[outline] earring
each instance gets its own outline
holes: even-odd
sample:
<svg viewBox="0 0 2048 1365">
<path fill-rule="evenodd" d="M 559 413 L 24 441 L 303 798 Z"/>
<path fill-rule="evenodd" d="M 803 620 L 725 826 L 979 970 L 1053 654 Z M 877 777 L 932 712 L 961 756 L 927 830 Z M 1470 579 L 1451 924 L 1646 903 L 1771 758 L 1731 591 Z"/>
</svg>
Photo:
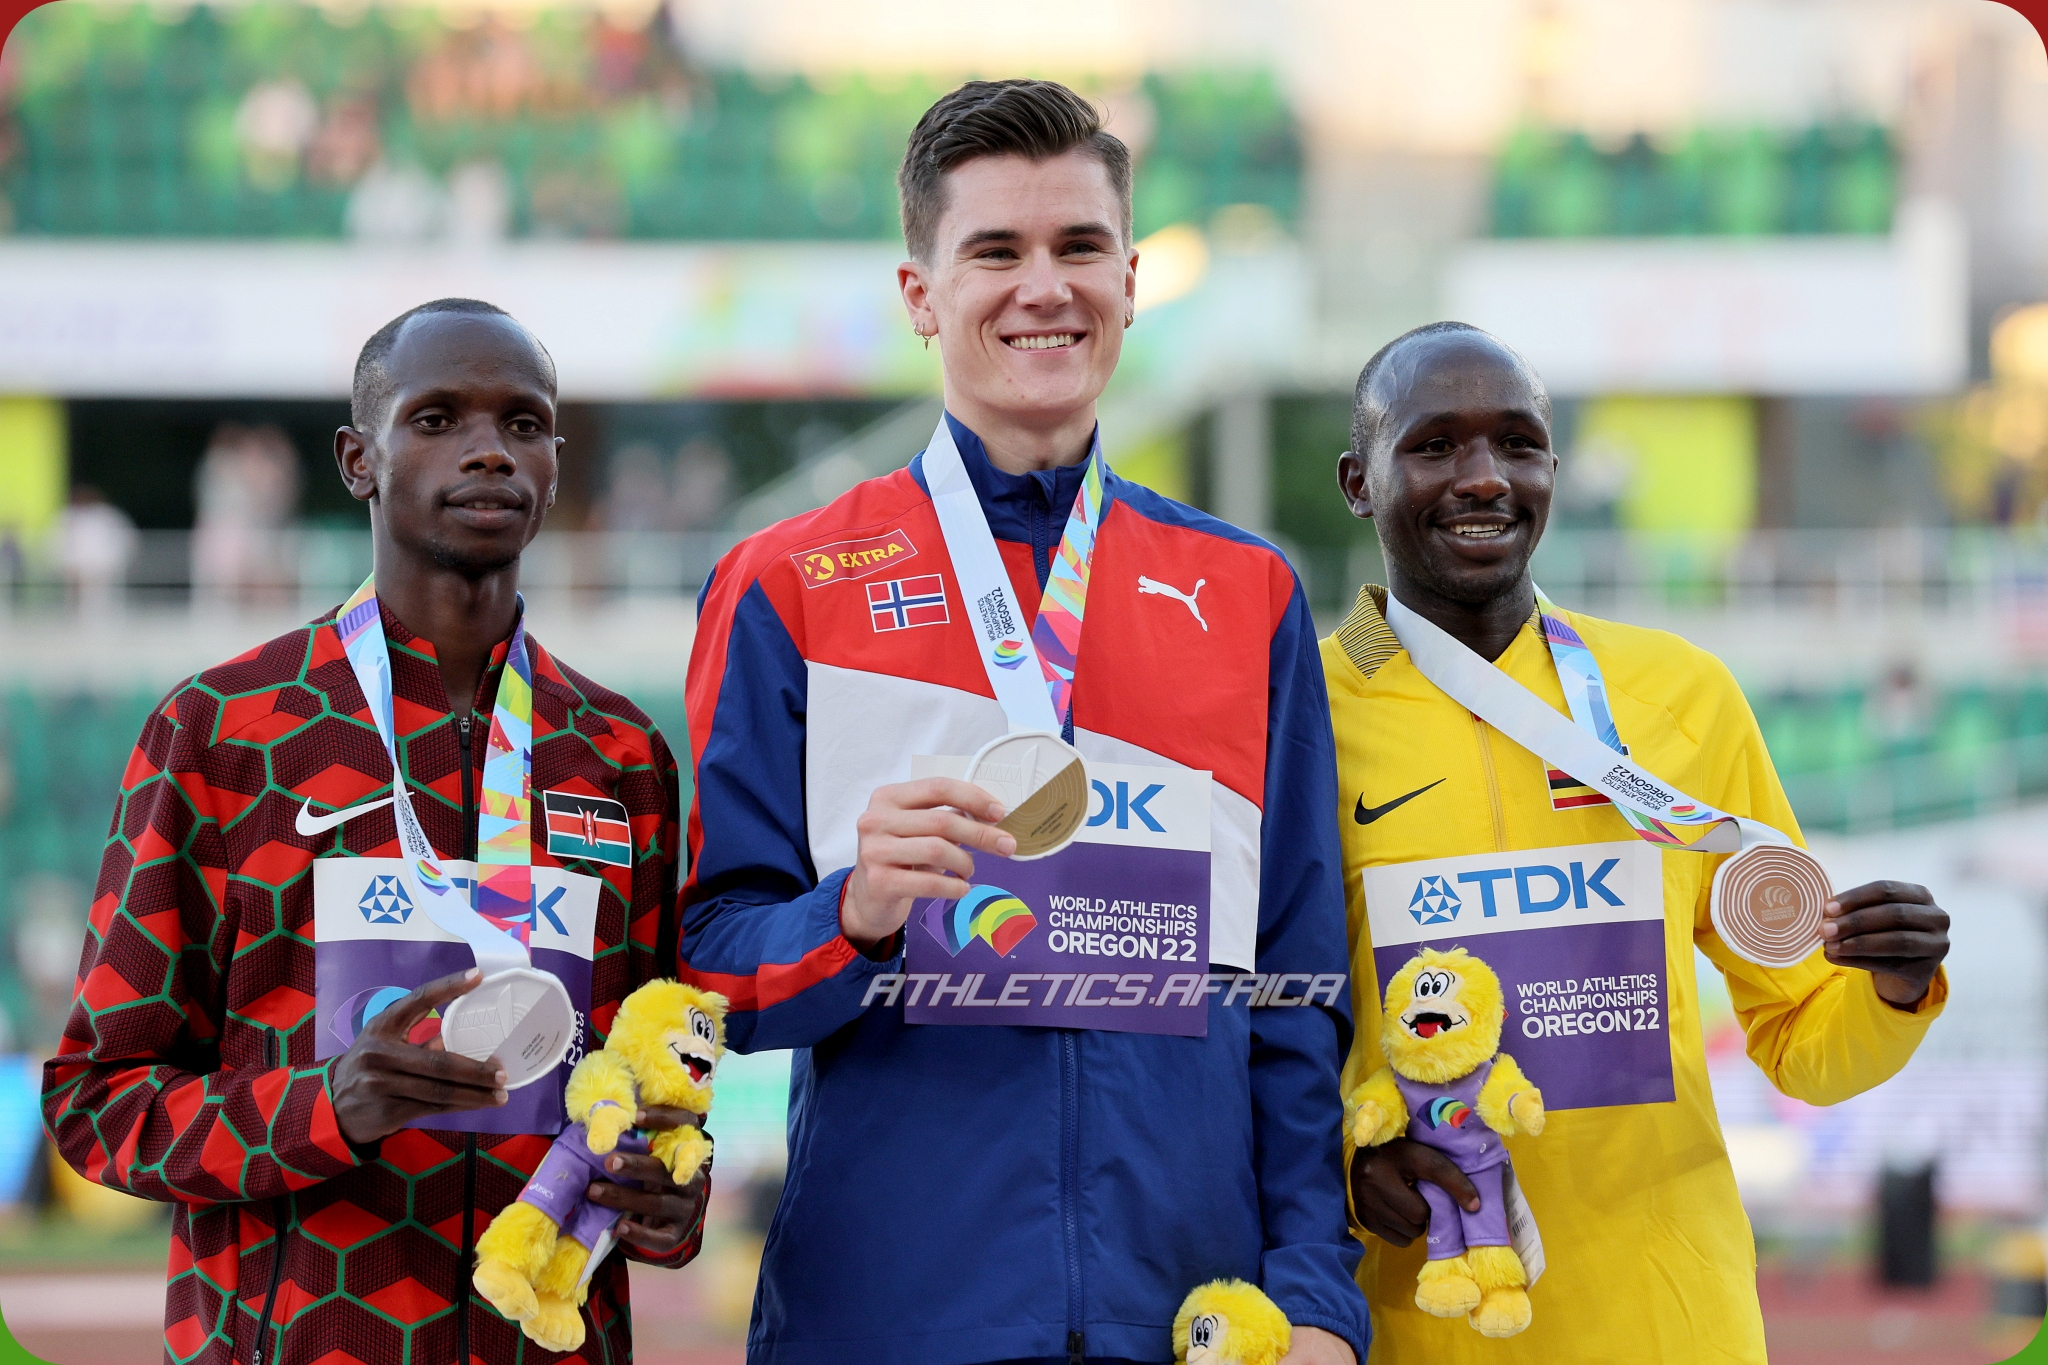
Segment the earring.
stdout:
<svg viewBox="0 0 2048 1365">
<path fill-rule="evenodd" d="M 1127 330 L 1133 326 L 1135 318 L 1134 312 L 1127 312 L 1124 322 L 1124 325 Z"/>
<path fill-rule="evenodd" d="M 923 342 L 924 349 L 928 351 L 932 337 L 936 333 L 928 333 L 924 331 L 920 325 L 913 323 L 913 331 Z"/>
</svg>

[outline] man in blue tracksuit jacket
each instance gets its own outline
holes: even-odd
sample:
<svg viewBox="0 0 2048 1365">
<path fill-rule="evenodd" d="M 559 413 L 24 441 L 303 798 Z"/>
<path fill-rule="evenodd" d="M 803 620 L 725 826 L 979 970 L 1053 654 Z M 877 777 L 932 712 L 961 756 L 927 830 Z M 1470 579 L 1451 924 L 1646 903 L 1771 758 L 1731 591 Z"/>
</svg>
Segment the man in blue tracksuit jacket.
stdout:
<svg viewBox="0 0 2048 1365">
<path fill-rule="evenodd" d="M 877 982 L 904 969 L 904 928 L 914 897 L 959 896 L 974 866 L 961 848 L 1013 852 L 980 790 L 946 777 L 911 778 L 913 755 L 966 755 L 1006 731 L 919 458 L 818 510 L 755 535 L 724 558 L 703 593 L 688 689 L 696 778 L 681 946 L 682 976 L 729 997 L 728 1044 L 741 1052 L 794 1048 L 788 1182 L 765 1248 L 748 1358 L 805 1365 L 1172 1360 L 1170 1322 L 1188 1290 L 1218 1276 L 1258 1282 L 1295 1325 L 1289 1365 L 1357 1365 L 1369 1335 L 1342 1192 L 1338 1071 L 1350 1039 L 1333 743 L 1313 624 L 1295 576 L 1271 545 L 1108 473 L 1065 734 L 1089 761 L 1194 771 L 1211 783 L 1209 971 L 1293 987 L 1232 986 L 1209 994 L 1206 1038 L 1074 1028 L 905 1024 L 903 1004 Z M 944 352 L 948 426 L 1019 601 L 1038 604 L 1095 440 L 1095 401 L 1115 365 L 1134 292 L 1127 151 L 1071 91 L 1036 81 L 968 84 L 933 106 L 913 134 L 901 179 L 910 260 L 898 274 L 914 327 Z"/>
</svg>

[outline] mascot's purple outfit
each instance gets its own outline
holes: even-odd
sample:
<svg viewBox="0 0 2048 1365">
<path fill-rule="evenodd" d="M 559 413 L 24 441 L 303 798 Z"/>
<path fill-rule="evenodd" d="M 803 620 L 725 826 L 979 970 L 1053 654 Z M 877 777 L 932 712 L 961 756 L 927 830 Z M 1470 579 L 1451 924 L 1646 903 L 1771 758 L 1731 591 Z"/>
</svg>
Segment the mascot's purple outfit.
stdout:
<svg viewBox="0 0 2048 1365">
<path fill-rule="evenodd" d="M 1413 1081 L 1395 1071 L 1393 1079 L 1411 1115 L 1406 1136 L 1443 1153 L 1470 1179 L 1480 1195 L 1481 1207 L 1477 1213 L 1466 1212 L 1441 1186 L 1425 1180 L 1417 1185 L 1430 1210 L 1427 1238 L 1429 1260 L 1459 1257 L 1470 1247 L 1510 1246 L 1502 1176 L 1509 1157 L 1501 1136 L 1487 1125 L 1478 1112 L 1478 1095 L 1491 1073 L 1493 1062 L 1490 1058 L 1469 1074 L 1442 1085 Z M 1437 1101 L 1456 1101 L 1460 1109 Z"/>
<path fill-rule="evenodd" d="M 587 1126 L 579 1121 L 560 1133 L 518 1199 L 535 1206 L 557 1224 L 561 1235 L 571 1237 L 593 1252 L 601 1236 L 621 1217 L 621 1211 L 590 1203 L 586 1194 L 594 1177 L 640 1189 L 639 1183 L 606 1173 L 602 1166 L 611 1153 L 599 1154 L 589 1151 Z M 649 1152 L 649 1140 L 637 1130 L 629 1129 L 620 1136 L 615 1150 L 621 1153 L 642 1154 Z"/>
</svg>

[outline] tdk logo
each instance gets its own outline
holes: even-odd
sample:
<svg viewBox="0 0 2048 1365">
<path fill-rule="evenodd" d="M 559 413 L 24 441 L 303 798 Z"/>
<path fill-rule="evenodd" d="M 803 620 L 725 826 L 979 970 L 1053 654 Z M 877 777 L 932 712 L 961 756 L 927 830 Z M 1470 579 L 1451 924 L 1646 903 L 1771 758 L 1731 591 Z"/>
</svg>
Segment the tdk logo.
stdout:
<svg viewBox="0 0 2048 1365">
<path fill-rule="evenodd" d="M 1100 812 L 1089 817 L 1086 823 L 1090 827 L 1100 827 L 1114 819 L 1116 829 L 1128 830 L 1133 816 L 1148 830 L 1154 833 L 1165 833 L 1165 827 L 1147 808 L 1147 804 L 1164 790 L 1163 784 L 1148 784 L 1134 797 L 1130 794 L 1128 781 L 1116 781 L 1113 791 L 1109 783 L 1091 779 L 1091 786 L 1103 803 Z"/>
<path fill-rule="evenodd" d="M 411 899 L 400 877 L 387 875 L 372 875 L 359 901 L 359 908 L 367 922 L 375 924 L 402 924 L 408 919 L 413 907 Z"/>
<path fill-rule="evenodd" d="M 1454 881 L 1462 886 L 1477 886 L 1482 917 L 1495 918 L 1512 895 L 1514 909 L 1521 914 L 1542 914 L 1566 908 L 1586 909 L 1597 900 L 1611 907 L 1624 907 L 1624 900 L 1604 883 L 1619 865 L 1621 859 L 1609 857 L 1588 872 L 1583 861 L 1572 861 L 1562 867 L 1550 864 L 1532 864 L 1480 869 L 1456 874 Z M 1465 898 L 1441 876 L 1429 875 L 1419 880 L 1407 909 L 1420 925 L 1433 925 L 1454 921 Z"/>
<path fill-rule="evenodd" d="M 1418 924 L 1431 925 L 1451 922 L 1455 919 L 1462 904 L 1462 899 L 1441 876 L 1432 875 L 1421 878 L 1407 908 Z"/>
</svg>

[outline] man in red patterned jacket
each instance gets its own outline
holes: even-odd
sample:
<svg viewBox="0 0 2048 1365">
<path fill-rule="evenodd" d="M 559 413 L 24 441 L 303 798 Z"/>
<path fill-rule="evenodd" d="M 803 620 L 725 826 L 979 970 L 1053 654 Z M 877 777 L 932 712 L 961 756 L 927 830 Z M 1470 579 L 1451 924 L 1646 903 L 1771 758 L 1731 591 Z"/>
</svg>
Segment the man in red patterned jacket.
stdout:
<svg viewBox="0 0 2048 1365">
<path fill-rule="evenodd" d="M 167 1360 L 256 1365 L 495 1365 L 556 1360 L 470 1291 L 472 1248 L 483 1225 L 518 1194 L 562 1122 L 561 1083 L 581 1050 L 599 1046 L 624 995 L 674 960 L 679 787 L 674 757 L 643 711 L 556 661 L 530 635 L 533 810 L 531 948 L 567 985 L 582 1027 L 557 1074 L 509 1091 L 503 1069 L 442 1050 L 432 1014 L 477 984 L 474 970 L 446 973 L 453 940 L 411 906 L 392 806 L 393 762 L 330 614 L 181 684 L 149 718 L 123 780 L 63 1043 L 44 1073 L 45 1122 L 65 1159 L 90 1180 L 175 1205 L 165 1332 Z M 442 299 L 397 318 L 368 342 L 357 364 L 351 426 L 337 432 L 336 457 L 351 492 L 371 507 L 378 609 L 390 660 L 390 726 L 422 829 L 458 890 L 474 878 L 486 742 L 518 615 L 517 564 L 555 495 L 554 364 L 532 334 L 490 304 Z M 611 1172 L 639 1186 L 599 1182 L 591 1198 L 624 1211 L 617 1233 L 633 1258 L 680 1265 L 698 1248 L 706 1184 L 677 1189 L 652 1157 L 615 1156 Z M 631 1358 L 625 1265 L 605 1261 L 590 1288 L 582 1361 L 622 1362 Z M 654 1110 L 647 1127 L 691 1121 L 679 1111 Z M 378 987 L 336 1000 L 370 972 Z"/>
</svg>

